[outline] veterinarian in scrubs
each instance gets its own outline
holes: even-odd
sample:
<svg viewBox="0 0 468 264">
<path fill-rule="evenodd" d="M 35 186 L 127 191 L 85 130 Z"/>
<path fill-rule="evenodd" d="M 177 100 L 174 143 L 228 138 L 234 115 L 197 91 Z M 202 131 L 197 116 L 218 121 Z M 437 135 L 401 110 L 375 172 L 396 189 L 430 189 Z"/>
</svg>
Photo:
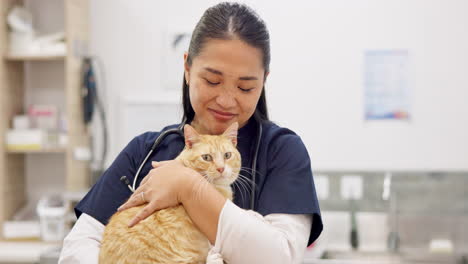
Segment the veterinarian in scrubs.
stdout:
<svg viewBox="0 0 468 264">
<path fill-rule="evenodd" d="M 176 134 L 168 136 L 144 166 L 138 180 L 138 187 L 134 195 L 119 178 L 126 174 L 131 183 L 138 168 L 158 136 L 164 131 L 178 125 L 169 126 L 160 132 L 148 132 L 136 137 L 126 146 L 75 209 L 78 220 L 70 233 L 65 239 L 59 263 L 97 263 L 103 231 L 109 219 L 116 211 L 143 204 L 147 205 L 128 225 L 133 226 L 157 210 L 182 204 L 195 224 L 213 245 L 207 262 L 236 264 L 257 263 L 302 263 L 305 248 L 317 239 L 323 228 L 313 180 L 309 155 L 300 137 L 289 129 L 280 127 L 269 120 L 265 95 L 265 83 L 269 74 L 270 54 L 269 33 L 264 23 L 253 10 L 244 5 L 233 3 L 221 3 L 208 9 L 195 27 L 188 52 L 184 56 L 183 100 L 184 118 L 201 134 L 220 134 L 233 122 L 239 122 L 238 149 L 242 155 L 242 168 L 252 168 L 253 150 L 258 132 L 258 123 L 262 124 L 262 134 L 258 152 L 254 204 L 252 211 L 250 185 L 234 184 L 234 201 L 227 200 L 210 184 L 193 184 L 206 179 L 195 171 L 182 165 L 174 159 L 184 147 L 184 138 Z M 248 178 L 251 171 L 247 169 L 240 172 Z M 193 200 L 196 190 L 198 197 Z"/>
</svg>

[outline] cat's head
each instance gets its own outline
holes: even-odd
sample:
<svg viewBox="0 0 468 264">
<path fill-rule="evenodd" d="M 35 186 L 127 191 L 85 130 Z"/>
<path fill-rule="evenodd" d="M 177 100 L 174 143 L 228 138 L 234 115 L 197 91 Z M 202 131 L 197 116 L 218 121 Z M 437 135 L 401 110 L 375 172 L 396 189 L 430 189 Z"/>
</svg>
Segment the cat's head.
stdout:
<svg viewBox="0 0 468 264">
<path fill-rule="evenodd" d="M 240 154 L 236 148 L 237 142 L 238 123 L 236 121 L 220 135 L 205 135 L 199 134 L 191 125 L 185 125 L 184 130 L 186 148 L 184 150 L 183 160 L 186 165 L 194 169 L 204 176 L 208 181 L 216 186 L 228 186 L 236 180 L 240 171 L 241 161 Z"/>
</svg>

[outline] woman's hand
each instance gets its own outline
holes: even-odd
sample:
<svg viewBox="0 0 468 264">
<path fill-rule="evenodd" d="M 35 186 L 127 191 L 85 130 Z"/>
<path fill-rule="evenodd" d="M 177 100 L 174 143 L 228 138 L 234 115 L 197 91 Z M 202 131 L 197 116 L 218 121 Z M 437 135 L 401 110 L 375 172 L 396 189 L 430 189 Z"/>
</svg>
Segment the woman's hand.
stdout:
<svg viewBox="0 0 468 264">
<path fill-rule="evenodd" d="M 140 185 L 132 195 L 127 202 L 118 208 L 118 211 L 124 210 L 133 207 L 148 203 L 129 223 L 130 228 L 139 222 L 145 219 L 153 213 L 158 210 L 179 205 L 182 201 L 181 195 L 185 193 L 193 180 L 198 176 L 201 177 L 197 172 L 192 169 L 186 167 L 178 161 L 174 160 L 168 160 L 170 161 L 156 162 L 152 162 L 153 168 L 143 180 Z"/>
</svg>

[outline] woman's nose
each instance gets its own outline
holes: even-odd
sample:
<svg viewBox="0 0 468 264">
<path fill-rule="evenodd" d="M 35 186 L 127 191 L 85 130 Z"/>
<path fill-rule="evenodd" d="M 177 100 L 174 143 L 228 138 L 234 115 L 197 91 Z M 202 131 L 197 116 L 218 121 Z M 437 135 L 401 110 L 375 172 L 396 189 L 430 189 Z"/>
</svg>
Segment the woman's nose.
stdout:
<svg viewBox="0 0 468 264">
<path fill-rule="evenodd" d="M 221 95 L 220 93 L 216 99 L 217 104 L 218 104 L 225 109 L 227 109 L 232 108 L 236 106 L 236 101 L 233 95 L 229 92 L 222 92 Z"/>
</svg>

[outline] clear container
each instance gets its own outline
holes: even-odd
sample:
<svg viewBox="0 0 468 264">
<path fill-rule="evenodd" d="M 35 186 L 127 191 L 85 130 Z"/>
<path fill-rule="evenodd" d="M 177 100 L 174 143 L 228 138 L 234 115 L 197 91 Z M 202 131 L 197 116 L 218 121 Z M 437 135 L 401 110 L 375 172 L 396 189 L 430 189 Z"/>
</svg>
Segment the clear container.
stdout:
<svg viewBox="0 0 468 264">
<path fill-rule="evenodd" d="M 40 223 L 41 238 L 45 241 L 62 241 L 66 234 L 66 215 L 67 211 L 66 204 L 62 196 L 58 195 L 50 195 L 52 196 L 47 196 L 40 199 L 37 206 L 37 212 L 39 217 Z"/>
</svg>

